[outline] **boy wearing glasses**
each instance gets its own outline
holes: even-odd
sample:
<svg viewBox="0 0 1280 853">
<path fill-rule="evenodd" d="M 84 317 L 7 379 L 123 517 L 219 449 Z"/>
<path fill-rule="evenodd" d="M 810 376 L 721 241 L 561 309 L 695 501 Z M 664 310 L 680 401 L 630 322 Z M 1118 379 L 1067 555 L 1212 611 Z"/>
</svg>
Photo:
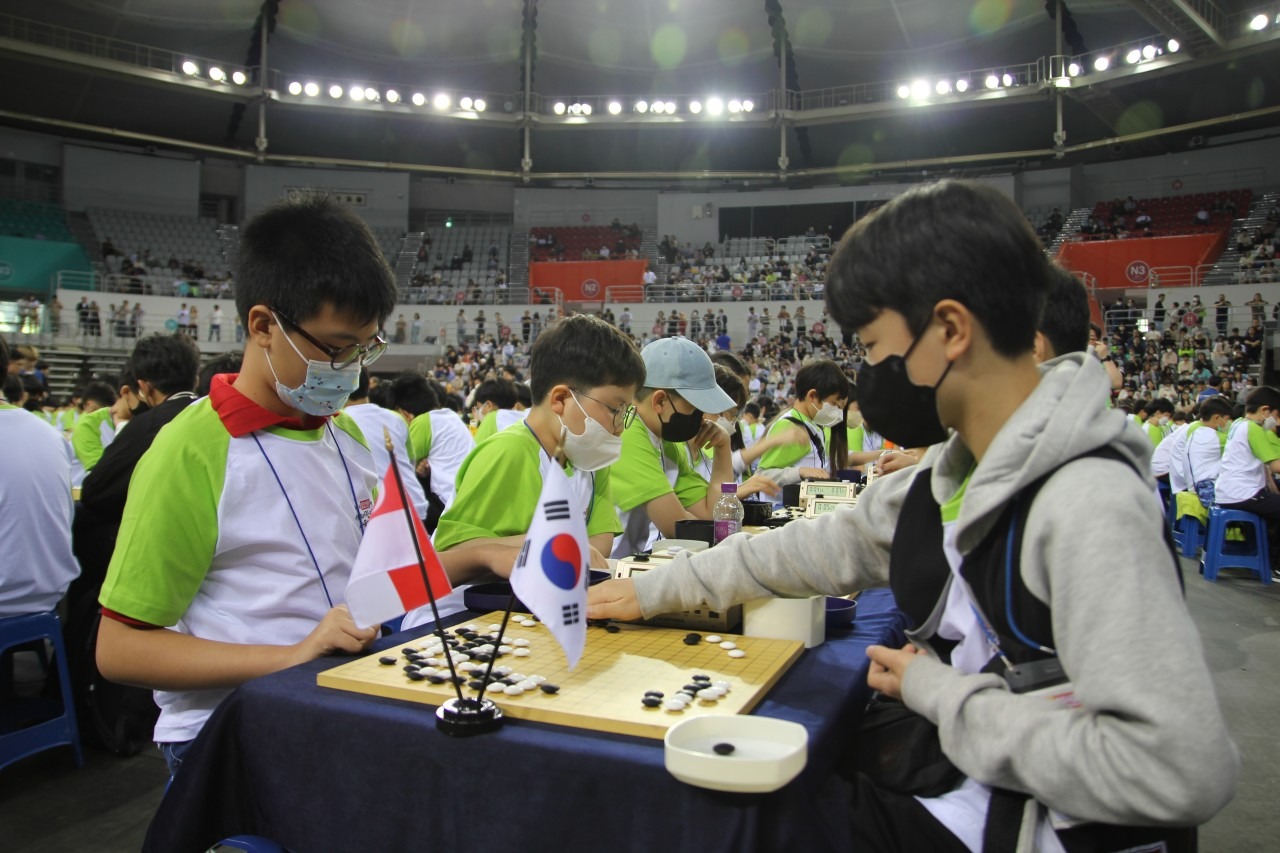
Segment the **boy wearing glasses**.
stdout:
<svg viewBox="0 0 1280 853">
<path fill-rule="evenodd" d="M 173 773 L 216 704 L 240 682 L 331 653 L 362 651 L 378 631 L 356 627 L 342 600 L 380 475 L 358 426 L 340 410 L 358 383 L 360 369 L 380 356 L 387 345 L 376 333 L 396 302 L 395 280 L 367 227 L 349 211 L 324 198 L 313 197 L 268 208 L 246 227 L 242 236 L 236 300 L 247 338 L 240 374 L 215 376 L 208 396 L 188 407 L 159 433 L 132 476 L 117 543 L 100 596 L 103 613 L 97 648 L 98 667 L 109 680 L 153 689 L 161 712 L 154 734 Z"/>
<path fill-rule="evenodd" d="M 645 378 L 645 366 L 633 341 L 611 325 L 593 316 L 575 315 L 556 322 L 538 337 L 531 350 L 530 380 L 534 403 L 526 419 L 485 439 L 472 451 L 458 472 L 456 497 L 441 517 L 434 539 L 436 550 L 453 554 L 488 545 L 520 546 L 533 518 L 545 473 L 553 463 L 566 471 L 585 515 L 593 567 L 603 568 L 615 535 L 621 530 L 613 505 L 610 466 L 621 455 L 623 427 L 635 416 L 632 401 Z M 510 562 L 499 573 L 509 575 Z"/>
</svg>

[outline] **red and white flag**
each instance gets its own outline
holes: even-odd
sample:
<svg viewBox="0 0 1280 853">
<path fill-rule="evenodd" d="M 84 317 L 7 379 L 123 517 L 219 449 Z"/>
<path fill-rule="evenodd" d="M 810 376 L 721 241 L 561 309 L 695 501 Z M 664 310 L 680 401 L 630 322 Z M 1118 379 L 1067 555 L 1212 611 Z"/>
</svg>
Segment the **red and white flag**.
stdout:
<svg viewBox="0 0 1280 853">
<path fill-rule="evenodd" d="M 558 464 L 552 464 L 544 477 L 542 491 L 524 544 L 509 579 L 516 595 L 550 630 L 565 652 L 570 669 L 576 666 L 585 647 L 589 549 L 585 522 L 578 498 L 564 472 Z"/>
<path fill-rule="evenodd" d="M 384 476 L 379 495 L 364 533 L 348 582 L 345 599 L 353 619 L 360 627 L 371 626 L 394 618 L 452 593 L 452 587 L 421 521 L 411 509 L 407 514 L 397 485 L 393 460 Z M 418 542 L 430 582 L 429 595 L 414 545 L 414 536 Z M 412 518 L 412 531 L 407 521 Z"/>
</svg>

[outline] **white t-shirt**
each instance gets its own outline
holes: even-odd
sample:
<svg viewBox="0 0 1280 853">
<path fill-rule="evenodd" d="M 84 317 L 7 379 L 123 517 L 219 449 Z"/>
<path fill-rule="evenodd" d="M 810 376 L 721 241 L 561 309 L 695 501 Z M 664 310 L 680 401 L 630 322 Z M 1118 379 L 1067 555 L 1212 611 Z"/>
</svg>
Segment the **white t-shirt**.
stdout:
<svg viewBox="0 0 1280 853">
<path fill-rule="evenodd" d="M 345 407 L 343 411 L 356 422 L 366 439 L 373 458 L 374 470 L 381 478 L 388 471 L 390 460 L 383 432 L 384 428 L 390 431 L 392 441 L 397 450 L 397 463 L 406 492 L 419 518 L 425 518 L 428 511 L 427 499 L 422 486 L 415 473 L 415 467 L 409 451 L 408 426 L 403 417 L 392 411 L 371 403 L 362 403 Z"/>
<path fill-rule="evenodd" d="M 1216 499 L 1219 504 L 1236 504 L 1249 500 L 1265 489 L 1267 476 L 1266 463 L 1280 457 L 1280 443 L 1269 437 L 1263 427 L 1243 418 L 1232 423 L 1222 459 L 1218 477 L 1215 483 Z M 1259 459 L 1258 451 L 1264 455 Z"/>
<path fill-rule="evenodd" d="M 73 508 L 71 485 L 73 454 L 69 443 L 58 430 L 21 408 L 0 404 L 0 495 L 0 542 L 4 550 L 3 566 L 0 570 L 0 617 L 45 612 L 54 608 L 81 571 L 71 549 L 71 527 Z"/>
<path fill-rule="evenodd" d="M 432 429 L 431 447 L 428 457 L 431 469 L 431 489 L 443 502 L 446 509 L 452 503 L 456 490 L 456 479 L 457 473 L 466 457 L 476 445 L 469 430 L 454 411 L 446 409 L 439 409 L 429 412 Z"/>
<path fill-rule="evenodd" d="M 1190 424 L 1182 424 L 1174 429 L 1154 450 L 1151 458 L 1150 469 L 1153 476 L 1157 477 L 1170 474 L 1171 461 L 1170 454 L 1174 444 L 1173 439 L 1186 431 Z"/>
<path fill-rule="evenodd" d="M 1188 481 L 1189 475 L 1186 469 L 1186 453 L 1187 437 L 1191 424 L 1187 424 L 1178 429 L 1161 443 L 1161 448 L 1169 444 L 1169 466 L 1168 471 L 1171 490 L 1174 494 L 1190 489 L 1192 484 Z"/>
<path fill-rule="evenodd" d="M 1194 488 L 1196 483 L 1206 480 L 1216 480 L 1221 466 L 1222 445 L 1216 430 L 1197 422 L 1198 428 L 1188 429 L 1186 443 L 1187 474 L 1190 487 Z"/>
</svg>

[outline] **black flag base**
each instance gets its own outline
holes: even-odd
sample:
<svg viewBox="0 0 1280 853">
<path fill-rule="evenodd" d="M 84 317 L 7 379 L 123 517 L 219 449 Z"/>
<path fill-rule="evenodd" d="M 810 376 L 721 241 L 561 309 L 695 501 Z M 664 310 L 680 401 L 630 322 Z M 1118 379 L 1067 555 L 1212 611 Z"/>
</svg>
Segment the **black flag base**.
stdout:
<svg viewBox="0 0 1280 853">
<path fill-rule="evenodd" d="M 445 701 L 436 711 L 438 730 L 452 737 L 466 737 L 494 732 L 503 726 L 505 718 L 500 708 L 489 699 L 456 698 Z"/>
</svg>

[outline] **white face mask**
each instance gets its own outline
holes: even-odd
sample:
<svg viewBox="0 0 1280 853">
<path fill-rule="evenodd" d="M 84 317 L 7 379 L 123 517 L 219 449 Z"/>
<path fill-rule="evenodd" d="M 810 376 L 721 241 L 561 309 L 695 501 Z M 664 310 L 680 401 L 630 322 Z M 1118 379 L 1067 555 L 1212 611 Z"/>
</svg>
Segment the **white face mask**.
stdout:
<svg viewBox="0 0 1280 853">
<path fill-rule="evenodd" d="M 1263 426 L 1266 431 L 1275 431 L 1278 422 L 1274 416 L 1269 415 L 1264 421 Z"/>
<path fill-rule="evenodd" d="M 844 419 L 844 413 L 840 408 L 829 402 L 823 402 L 820 409 L 813 418 L 813 421 L 817 426 L 827 428 L 837 425 Z"/>
<path fill-rule="evenodd" d="M 307 364 L 307 372 L 302 384 L 292 389 L 280 382 L 272 364 L 269 352 L 265 353 L 267 362 L 275 380 L 275 386 L 278 396 L 284 403 L 309 415 L 320 417 L 332 415 L 343 407 L 359 382 L 361 363 L 359 359 L 341 370 L 333 368 L 330 362 L 307 359 L 288 336 L 284 334 L 285 340 L 299 357 Z"/>
<path fill-rule="evenodd" d="M 622 454 L 623 441 L 621 436 L 615 436 L 587 413 L 571 390 L 575 403 L 583 414 L 585 421 L 584 431 L 581 435 L 571 432 L 561 417 L 562 433 L 562 442 L 566 456 L 575 469 L 588 472 L 600 470 L 618 461 Z"/>
<path fill-rule="evenodd" d="M 850 409 L 847 413 L 845 418 L 846 426 L 851 429 L 857 429 L 863 425 L 863 419 L 859 410 Z"/>
<path fill-rule="evenodd" d="M 725 430 L 728 433 L 732 436 L 735 431 L 735 422 L 728 419 L 722 416 L 720 416 L 715 419 L 715 423 Z"/>
</svg>

